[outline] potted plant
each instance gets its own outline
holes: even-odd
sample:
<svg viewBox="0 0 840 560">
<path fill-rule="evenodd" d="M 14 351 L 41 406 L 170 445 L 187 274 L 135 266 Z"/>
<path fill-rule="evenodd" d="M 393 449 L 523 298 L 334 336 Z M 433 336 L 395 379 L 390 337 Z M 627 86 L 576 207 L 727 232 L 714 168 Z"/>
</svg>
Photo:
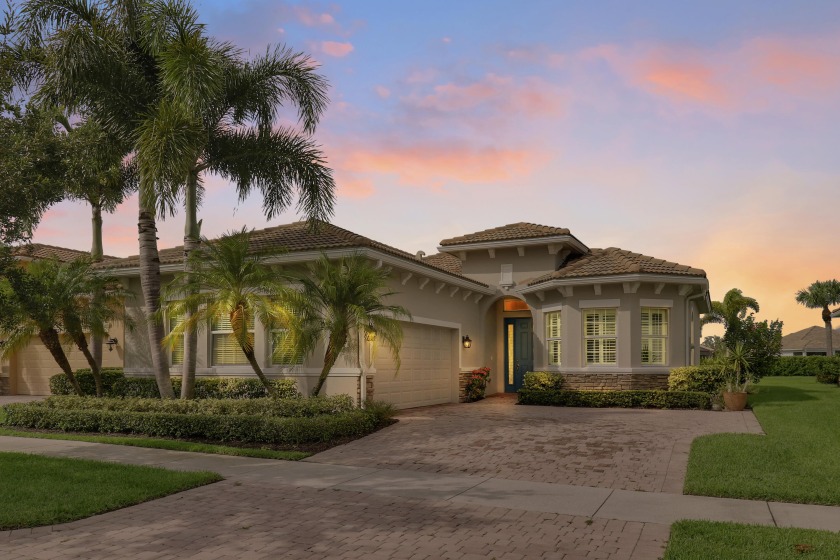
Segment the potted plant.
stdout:
<svg viewBox="0 0 840 560">
<path fill-rule="evenodd" d="M 734 411 L 742 411 L 747 405 L 747 389 L 751 379 L 750 369 L 751 363 L 751 353 L 747 350 L 742 342 L 737 342 L 734 346 L 726 348 L 721 359 L 721 364 L 725 379 L 723 398 L 727 410 Z"/>
</svg>

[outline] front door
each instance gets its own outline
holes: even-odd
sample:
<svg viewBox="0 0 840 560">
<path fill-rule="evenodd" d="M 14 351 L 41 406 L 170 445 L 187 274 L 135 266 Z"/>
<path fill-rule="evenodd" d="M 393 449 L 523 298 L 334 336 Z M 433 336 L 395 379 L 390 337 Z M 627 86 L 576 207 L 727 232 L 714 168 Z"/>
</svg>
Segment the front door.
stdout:
<svg viewBox="0 0 840 560">
<path fill-rule="evenodd" d="M 533 369 L 533 343 L 532 318 L 504 318 L 505 346 L 504 358 L 505 392 L 517 392 L 522 386 L 524 374 Z"/>
</svg>

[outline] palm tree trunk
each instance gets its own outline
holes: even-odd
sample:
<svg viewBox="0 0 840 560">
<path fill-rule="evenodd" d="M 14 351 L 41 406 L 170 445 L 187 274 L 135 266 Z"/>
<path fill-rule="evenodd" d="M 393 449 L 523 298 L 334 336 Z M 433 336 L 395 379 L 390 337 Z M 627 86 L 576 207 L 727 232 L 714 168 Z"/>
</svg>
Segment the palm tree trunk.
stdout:
<svg viewBox="0 0 840 560">
<path fill-rule="evenodd" d="M 156 228 L 154 212 L 141 207 L 138 220 L 140 275 L 145 307 L 145 316 L 147 324 L 150 350 L 154 372 L 161 398 L 174 398 L 174 393 L 169 373 L 167 357 L 163 346 L 164 330 L 162 322 L 157 315 L 160 308 L 160 263 L 157 245 Z"/>
<path fill-rule="evenodd" d="M 101 205 L 92 204 L 92 236 L 91 259 L 95 262 L 101 262 L 103 259 L 102 222 L 102 212 Z M 101 369 L 103 353 L 103 339 L 101 335 L 94 333 L 92 339 L 92 355 L 97 367 Z M 94 299 L 94 305 L 101 304 L 102 299 L 104 299 L 104 289 L 97 289 L 93 295 Z"/>
<path fill-rule="evenodd" d="M 250 350 L 243 348 L 242 349 L 248 361 L 255 373 L 262 383 L 271 397 L 276 396 L 276 392 L 270 381 L 268 379 L 263 372 L 256 359 L 255 354 L 252 347 Z"/>
<path fill-rule="evenodd" d="M 192 271 L 192 264 L 189 258 L 190 254 L 200 246 L 200 224 L 197 220 L 197 187 L 198 179 L 197 174 L 191 172 L 187 179 L 186 198 L 185 203 L 186 217 L 184 243 L 184 272 L 189 275 Z M 182 399 L 193 399 L 195 380 L 197 356 L 197 344 L 198 338 L 195 326 L 186 329 L 184 333 L 184 357 L 183 361 L 181 395 Z M 188 287 L 188 296 L 194 294 L 199 288 L 190 280 Z M 187 308 L 184 318 L 188 325 L 194 310 Z"/>
<path fill-rule="evenodd" d="M 316 385 L 312 392 L 313 397 L 318 396 L 327 378 L 329 373 L 337 360 L 338 356 L 338 352 L 336 352 L 333 343 L 333 337 L 330 337 L 325 354 L 323 367 Z"/>
<path fill-rule="evenodd" d="M 57 331 L 52 328 L 39 331 L 39 337 L 45 346 L 50 352 L 56 362 L 67 377 L 78 396 L 83 396 L 82 390 L 73 372 L 69 362 L 62 348 Z"/>
<path fill-rule="evenodd" d="M 100 365 L 96 363 L 95 359 L 88 346 L 86 338 L 82 332 L 73 333 L 73 340 L 86 359 L 91 369 L 95 383 L 96 397 L 103 397 L 103 388 Z"/>
<path fill-rule="evenodd" d="M 834 356 L 833 347 L 833 338 L 832 321 L 831 312 L 828 306 L 824 306 L 822 313 L 822 317 L 824 321 L 825 325 L 826 333 L 826 340 L 827 356 Z"/>
</svg>

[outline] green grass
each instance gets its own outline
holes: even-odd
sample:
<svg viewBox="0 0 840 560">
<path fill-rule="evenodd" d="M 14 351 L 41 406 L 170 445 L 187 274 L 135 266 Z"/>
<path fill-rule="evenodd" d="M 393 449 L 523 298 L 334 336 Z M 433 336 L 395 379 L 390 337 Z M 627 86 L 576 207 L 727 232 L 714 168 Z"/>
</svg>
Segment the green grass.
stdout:
<svg viewBox="0 0 840 560">
<path fill-rule="evenodd" d="M 76 459 L 47 457 L 17 453 L 0 453 L 0 530 L 33 527 L 66 522 L 121 508 L 221 480 L 218 474 L 207 472 L 180 472 L 156 468 Z"/>
<path fill-rule="evenodd" d="M 0 436 L 22 437 L 61 440 L 80 441 L 172 450 L 257 458 L 296 461 L 312 455 L 308 452 L 276 450 L 270 449 L 237 447 L 184 441 L 180 440 L 139 437 L 93 435 L 70 433 L 43 432 L 11 429 L 0 426 Z M 5 414 L 0 406 L 0 424 L 2 424 Z"/>
<path fill-rule="evenodd" d="M 766 436 L 747 434 L 719 434 L 700 437 L 692 444 L 684 490 L 688 494 L 816 504 L 840 505 L 840 428 L 840 389 L 836 386 L 817 383 L 813 377 L 770 377 L 762 380 L 750 402 Z"/>
<path fill-rule="evenodd" d="M 665 556 L 665 560 L 779 560 L 796 559 L 819 560 L 835 560 L 840 557 L 840 535 L 828 531 L 782 528 L 702 521 L 681 521 L 672 525 L 670 539 Z"/>
</svg>

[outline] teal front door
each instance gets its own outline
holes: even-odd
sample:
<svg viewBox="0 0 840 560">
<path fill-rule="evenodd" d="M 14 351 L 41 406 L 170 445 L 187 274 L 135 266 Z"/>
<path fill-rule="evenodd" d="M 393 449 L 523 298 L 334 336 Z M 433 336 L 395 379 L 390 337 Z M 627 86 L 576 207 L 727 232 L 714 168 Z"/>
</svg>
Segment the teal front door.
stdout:
<svg viewBox="0 0 840 560">
<path fill-rule="evenodd" d="M 505 318 L 504 323 L 504 339 L 505 343 L 504 362 L 505 392 L 517 392 L 522 386 L 524 374 L 533 369 L 533 341 L 532 318 Z"/>
</svg>

